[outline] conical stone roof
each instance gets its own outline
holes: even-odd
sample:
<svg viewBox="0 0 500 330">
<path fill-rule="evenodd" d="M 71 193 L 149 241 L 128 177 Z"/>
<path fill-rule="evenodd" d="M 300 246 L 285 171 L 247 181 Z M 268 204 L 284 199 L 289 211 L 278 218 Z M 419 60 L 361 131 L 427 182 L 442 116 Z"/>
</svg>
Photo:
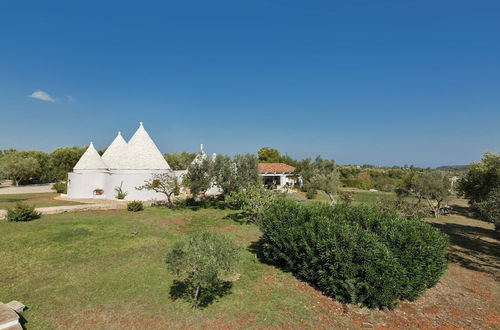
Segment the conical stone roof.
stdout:
<svg viewBox="0 0 500 330">
<path fill-rule="evenodd" d="M 203 160 L 207 159 L 207 156 L 204 150 L 203 145 L 201 143 L 200 150 L 195 157 L 191 163 L 192 164 L 198 164 L 202 162 Z"/>
<path fill-rule="evenodd" d="M 124 160 L 122 169 L 151 170 L 169 170 L 170 167 L 157 147 L 144 128 L 141 122 L 138 129 L 129 141 L 126 154 L 122 156 Z"/>
<path fill-rule="evenodd" d="M 106 150 L 102 156 L 102 159 L 105 163 L 110 169 L 118 169 L 122 168 L 127 164 L 124 164 L 124 155 L 126 155 L 128 150 L 127 151 L 128 146 L 127 143 L 122 136 L 119 131 L 117 136 Z"/>
<path fill-rule="evenodd" d="M 94 147 L 92 141 L 89 146 L 77 163 L 74 168 L 74 170 L 92 170 L 107 169 L 107 166 L 103 160 Z"/>
</svg>

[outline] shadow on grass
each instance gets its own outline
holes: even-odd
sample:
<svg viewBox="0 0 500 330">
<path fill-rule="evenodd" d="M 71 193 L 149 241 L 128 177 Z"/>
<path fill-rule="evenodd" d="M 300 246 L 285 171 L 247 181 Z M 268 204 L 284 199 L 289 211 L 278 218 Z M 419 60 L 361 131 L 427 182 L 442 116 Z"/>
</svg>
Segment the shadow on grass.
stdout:
<svg viewBox="0 0 500 330">
<path fill-rule="evenodd" d="M 23 330 L 24 329 L 28 329 L 28 327 L 26 325 L 28 322 L 24 317 L 23 315 L 19 314 L 18 313 L 19 317 L 19 322 Z M 24 309 L 27 310 L 27 308 Z"/>
<path fill-rule="evenodd" d="M 473 218 L 477 217 L 477 214 L 473 211 L 472 211 L 470 207 L 466 206 L 456 205 L 458 204 L 454 204 L 450 206 L 452 213 L 466 217 Z"/>
<path fill-rule="evenodd" d="M 467 225 L 463 225 L 454 223 L 430 223 L 435 227 L 439 229 L 448 235 L 453 246 L 450 248 L 449 255 L 451 261 L 458 263 L 464 267 L 473 270 L 492 274 L 499 279 L 500 275 L 500 246 L 493 240 L 500 240 L 499 233 L 494 230 L 485 228 Z"/>
<path fill-rule="evenodd" d="M 167 205 L 166 201 L 160 201 L 152 204 L 152 206 L 159 207 L 167 207 L 173 209 L 188 209 L 192 211 L 197 211 L 201 209 L 226 209 L 227 207 L 226 203 L 225 203 L 223 198 L 219 197 L 204 197 L 206 198 L 200 199 L 189 198 L 180 200 L 175 200 L 172 206 Z"/>
<path fill-rule="evenodd" d="M 242 212 L 232 213 L 227 215 L 222 219 L 229 219 L 239 224 L 246 224 L 253 223 L 254 221 L 249 213 L 244 211 L 240 211 Z"/>
<path fill-rule="evenodd" d="M 208 306 L 220 298 L 231 293 L 232 286 L 231 282 L 219 280 L 217 283 L 210 287 L 200 289 L 198 307 L 203 308 Z M 189 283 L 185 281 L 174 280 L 174 281 L 170 289 L 170 296 L 172 300 L 182 299 L 188 301 L 192 303 L 194 302 L 195 288 Z"/>
<path fill-rule="evenodd" d="M 290 271 L 286 266 L 285 264 L 277 263 L 270 260 L 265 256 L 263 252 L 264 248 L 264 243 L 262 239 L 263 238 L 261 238 L 256 241 L 252 242 L 251 242 L 247 249 L 250 253 L 254 254 L 261 263 L 272 266 L 276 267 L 281 270 L 285 272 L 290 272 Z"/>
<path fill-rule="evenodd" d="M 3 203 L 14 203 L 26 201 L 30 199 L 31 198 L 0 198 L 0 201 Z"/>
</svg>

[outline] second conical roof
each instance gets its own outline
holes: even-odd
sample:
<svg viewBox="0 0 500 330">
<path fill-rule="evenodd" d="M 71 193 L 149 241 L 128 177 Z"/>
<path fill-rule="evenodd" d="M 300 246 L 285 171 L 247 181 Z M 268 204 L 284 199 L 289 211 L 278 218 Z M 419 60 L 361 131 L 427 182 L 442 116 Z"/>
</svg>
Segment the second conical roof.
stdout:
<svg viewBox="0 0 500 330">
<path fill-rule="evenodd" d="M 128 147 L 127 143 L 122 136 L 120 131 L 117 136 L 106 150 L 102 156 L 103 160 L 110 169 L 119 169 L 124 167 L 124 157 L 126 157 Z"/>
</svg>

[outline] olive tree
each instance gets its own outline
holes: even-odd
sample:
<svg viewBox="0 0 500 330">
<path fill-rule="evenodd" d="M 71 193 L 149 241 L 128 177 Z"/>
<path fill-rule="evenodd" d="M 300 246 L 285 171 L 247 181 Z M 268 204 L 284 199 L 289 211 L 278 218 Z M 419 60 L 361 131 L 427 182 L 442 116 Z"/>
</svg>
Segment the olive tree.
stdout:
<svg viewBox="0 0 500 330">
<path fill-rule="evenodd" d="M 145 181 L 145 184 L 135 188 L 141 190 L 149 190 L 164 194 L 166 198 L 168 208 L 173 206 L 172 196 L 178 192 L 179 186 L 175 174 L 172 172 L 165 172 L 163 173 L 154 173 L 150 180 Z"/>
<path fill-rule="evenodd" d="M 441 214 L 443 202 L 445 202 L 451 195 L 450 191 L 451 189 L 451 182 L 447 176 L 438 171 L 427 171 L 417 177 L 414 188 L 412 192 L 415 196 L 426 201 L 434 216 L 437 217 Z"/>
<path fill-rule="evenodd" d="M 212 160 L 205 159 L 200 162 L 196 162 L 189 165 L 187 173 L 184 178 L 184 185 L 189 188 L 194 199 L 197 196 L 201 193 L 205 193 L 211 186 L 213 182 L 212 169 Z"/>
<path fill-rule="evenodd" d="M 68 173 L 72 171 L 74 167 L 83 154 L 87 148 L 75 147 L 61 147 L 53 150 L 49 155 L 50 159 L 50 171 L 51 179 L 60 181 L 62 180 L 66 180 Z"/>
<path fill-rule="evenodd" d="M 308 187 L 316 190 L 320 190 L 325 192 L 328 196 L 332 205 L 336 204 L 337 202 L 334 195 L 338 192 L 340 184 L 339 172 L 335 169 L 328 171 L 324 171 L 322 172 L 318 170 L 311 178 L 308 184 Z"/>
<path fill-rule="evenodd" d="M 484 217 L 490 222 L 494 223 L 496 230 L 500 230 L 500 187 L 496 187 L 498 188 L 493 189 L 483 201 L 476 203 L 476 206 Z"/>
<path fill-rule="evenodd" d="M 172 153 L 164 154 L 164 157 L 167 162 L 173 170 L 186 170 L 195 158 L 197 154 L 195 153 L 182 152 L 180 153 Z"/>
<path fill-rule="evenodd" d="M 184 240 L 178 241 L 173 244 L 168 253 L 166 259 L 166 263 L 169 270 L 187 284 L 187 287 L 191 294 L 187 296 L 192 299 L 194 308 L 197 308 L 201 297 L 205 292 L 210 293 L 211 289 L 219 284 L 223 281 L 223 277 L 230 275 L 234 272 L 234 268 L 239 259 L 240 249 L 232 239 L 220 232 L 203 231 L 195 234 Z"/>
<path fill-rule="evenodd" d="M 41 167 L 38 160 L 34 157 L 30 155 L 26 155 L 20 152 L 13 152 L 5 155 L 1 157 L 0 164 L 0 172 L 7 178 L 13 180 L 17 187 L 20 183 L 28 181 L 32 177 L 39 175 Z"/>
<path fill-rule="evenodd" d="M 469 170 L 465 176 L 459 181 L 458 190 L 463 196 L 469 199 L 471 204 L 473 205 L 487 199 L 491 191 L 499 187 L 500 187 L 500 153 L 497 154 L 486 152 L 480 162 L 473 163 L 469 165 Z"/>
<path fill-rule="evenodd" d="M 222 155 L 218 155 L 213 162 L 211 170 L 213 180 L 218 187 L 226 194 L 242 189 L 250 185 L 255 185 L 260 183 L 260 177 L 258 171 L 258 160 L 256 156 L 249 154 L 244 155 L 236 155 L 233 160 L 230 157 Z"/>
<path fill-rule="evenodd" d="M 261 219 L 261 216 L 266 207 L 275 199 L 281 195 L 281 194 L 275 192 L 264 188 L 260 185 L 250 185 L 237 191 L 232 192 L 226 197 L 226 201 L 232 208 L 242 210 L 251 221 L 256 221 Z"/>
</svg>

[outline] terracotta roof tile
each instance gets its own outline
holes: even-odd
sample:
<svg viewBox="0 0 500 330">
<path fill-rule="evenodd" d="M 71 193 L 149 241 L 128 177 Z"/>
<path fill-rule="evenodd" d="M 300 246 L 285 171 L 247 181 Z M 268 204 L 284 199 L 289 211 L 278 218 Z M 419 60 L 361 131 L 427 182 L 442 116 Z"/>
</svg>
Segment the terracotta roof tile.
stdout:
<svg viewBox="0 0 500 330">
<path fill-rule="evenodd" d="M 282 163 L 259 163 L 258 165 L 259 173 L 290 173 L 295 171 L 295 167 Z"/>
</svg>

